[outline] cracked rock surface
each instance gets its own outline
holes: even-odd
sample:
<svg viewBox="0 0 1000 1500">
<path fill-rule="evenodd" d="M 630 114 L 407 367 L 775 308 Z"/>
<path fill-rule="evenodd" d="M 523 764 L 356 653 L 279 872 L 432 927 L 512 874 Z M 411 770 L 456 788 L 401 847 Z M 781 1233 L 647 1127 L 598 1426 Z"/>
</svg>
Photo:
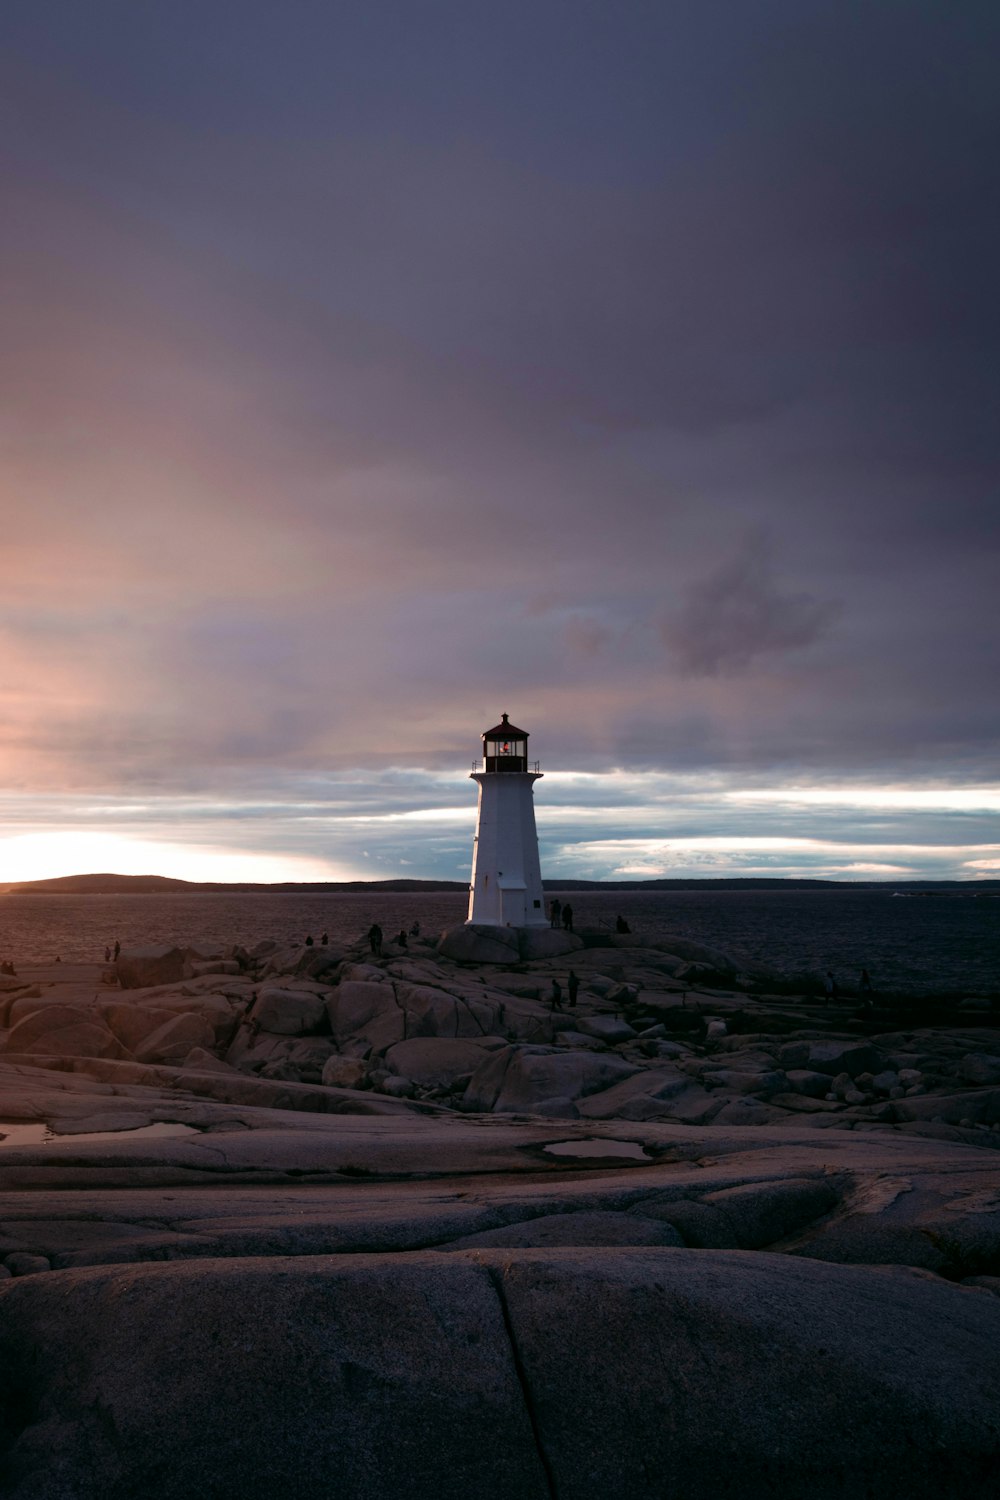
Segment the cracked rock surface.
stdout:
<svg viewBox="0 0 1000 1500">
<path fill-rule="evenodd" d="M 584 1248 L 216 1261 L 68 1271 L 18 1280 L 5 1294 L 1 1349 L 18 1401 L 9 1411 L 4 1493 L 12 1500 L 122 1500 L 140 1493 L 181 1500 L 196 1494 L 294 1496 L 526 1497 L 628 1495 L 635 1500 L 678 1494 L 694 1500 L 730 1495 L 872 1493 L 915 1500 L 956 1493 L 960 1482 L 986 1494 L 1000 1451 L 996 1422 L 1000 1385 L 995 1363 L 969 1380 L 987 1340 L 1000 1345 L 1000 1301 L 906 1272 L 810 1265 L 780 1256 L 651 1248 L 603 1252 Z"/>
<path fill-rule="evenodd" d="M 157 950 L 124 957 L 119 977 L 80 965 L 26 972 L 0 995 L 0 1495 L 16 1500 L 345 1495 L 567 1497 L 946 1496 L 988 1492 L 1000 1453 L 1000 1035 L 981 1007 L 944 1018 L 834 1010 L 800 996 L 739 988 L 725 956 L 678 941 L 675 950 L 571 945 L 502 943 L 498 963 L 457 960 L 423 941 L 377 958 L 361 950 Z M 565 1005 L 569 968 L 580 977 L 579 1005 Z M 564 1010 L 549 1004 L 554 977 L 563 988 Z"/>
</svg>

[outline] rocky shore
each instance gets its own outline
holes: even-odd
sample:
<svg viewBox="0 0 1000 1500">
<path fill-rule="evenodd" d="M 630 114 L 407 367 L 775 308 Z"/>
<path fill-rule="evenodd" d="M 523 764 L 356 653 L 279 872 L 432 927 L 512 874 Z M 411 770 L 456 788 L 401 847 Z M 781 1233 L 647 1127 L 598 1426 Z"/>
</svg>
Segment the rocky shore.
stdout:
<svg viewBox="0 0 1000 1500">
<path fill-rule="evenodd" d="M 659 1497 L 944 1496 L 989 1491 L 1000 1455 L 1000 1022 L 980 1000 L 947 1009 L 827 1004 L 682 938 L 648 946 L 639 935 L 462 929 L 401 944 L 215 946 L 125 951 L 114 966 L 56 965 L 0 976 L 0 1488 L 9 1500 L 359 1496 Z"/>
</svg>

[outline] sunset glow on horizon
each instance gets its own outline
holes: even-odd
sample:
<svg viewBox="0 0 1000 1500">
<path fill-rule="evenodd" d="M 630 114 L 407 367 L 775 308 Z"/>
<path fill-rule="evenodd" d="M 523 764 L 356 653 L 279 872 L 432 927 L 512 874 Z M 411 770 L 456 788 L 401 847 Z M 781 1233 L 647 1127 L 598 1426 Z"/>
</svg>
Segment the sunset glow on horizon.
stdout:
<svg viewBox="0 0 1000 1500">
<path fill-rule="evenodd" d="M 302 857 L 255 854 L 109 834 L 68 831 L 16 835 L 0 839 L 0 885 L 95 873 L 130 875 L 156 875 L 198 882 L 242 883 L 251 882 L 323 881 L 356 878 L 335 872 L 331 865 Z"/>
</svg>

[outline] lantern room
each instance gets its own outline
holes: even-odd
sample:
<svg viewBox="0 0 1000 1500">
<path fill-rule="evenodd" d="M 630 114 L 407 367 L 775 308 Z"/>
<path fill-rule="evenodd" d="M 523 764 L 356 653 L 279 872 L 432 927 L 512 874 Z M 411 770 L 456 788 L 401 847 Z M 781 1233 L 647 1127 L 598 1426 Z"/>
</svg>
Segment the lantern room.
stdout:
<svg viewBox="0 0 1000 1500">
<path fill-rule="evenodd" d="M 509 723 L 508 715 L 504 713 L 499 724 L 483 733 L 483 771 L 491 773 L 524 773 L 528 771 L 527 748 L 528 733 Z"/>
</svg>

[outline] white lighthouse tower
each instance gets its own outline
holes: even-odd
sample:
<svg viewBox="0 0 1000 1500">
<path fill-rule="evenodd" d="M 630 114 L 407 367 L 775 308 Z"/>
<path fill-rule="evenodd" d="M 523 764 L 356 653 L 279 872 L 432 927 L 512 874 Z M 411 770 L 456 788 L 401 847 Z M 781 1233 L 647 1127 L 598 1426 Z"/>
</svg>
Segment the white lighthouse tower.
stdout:
<svg viewBox="0 0 1000 1500">
<path fill-rule="evenodd" d="M 527 756 L 528 733 L 510 724 L 505 712 L 499 725 L 483 733 L 483 760 L 475 763 L 471 778 L 479 784 L 479 797 L 467 923 L 507 927 L 547 926 L 533 804 L 533 784 L 541 775 L 536 761 L 530 767 Z"/>
</svg>

